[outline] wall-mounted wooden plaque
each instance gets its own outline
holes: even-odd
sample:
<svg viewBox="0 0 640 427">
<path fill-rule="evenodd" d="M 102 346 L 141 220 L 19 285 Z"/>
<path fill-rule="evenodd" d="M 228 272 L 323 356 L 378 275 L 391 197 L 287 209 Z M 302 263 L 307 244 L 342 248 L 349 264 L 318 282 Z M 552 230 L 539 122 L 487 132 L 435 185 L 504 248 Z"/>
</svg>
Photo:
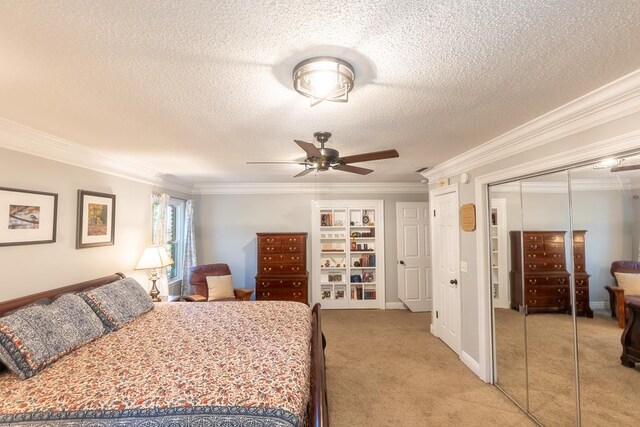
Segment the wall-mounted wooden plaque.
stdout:
<svg viewBox="0 0 640 427">
<path fill-rule="evenodd" d="M 476 227 L 476 219 L 475 206 L 472 202 L 468 204 L 461 205 L 460 212 L 460 225 L 463 231 L 475 231 Z"/>
</svg>

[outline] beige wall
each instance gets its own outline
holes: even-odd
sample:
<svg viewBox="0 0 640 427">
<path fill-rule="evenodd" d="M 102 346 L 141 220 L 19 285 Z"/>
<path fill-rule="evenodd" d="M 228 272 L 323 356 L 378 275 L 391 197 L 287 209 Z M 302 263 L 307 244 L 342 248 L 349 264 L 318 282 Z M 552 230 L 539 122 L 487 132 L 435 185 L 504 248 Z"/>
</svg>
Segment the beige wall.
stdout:
<svg viewBox="0 0 640 427">
<path fill-rule="evenodd" d="M 132 271 L 144 247 L 151 244 L 151 229 L 150 196 L 153 186 L 97 172 L 0 148 L 0 187 L 34 190 L 58 193 L 57 239 L 56 243 L 0 247 L 0 302 L 29 294 L 111 274 L 118 271 L 134 277 L 147 287 L 147 273 Z M 116 210 L 115 245 L 95 248 L 75 249 L 77 194 L 79 189 L 116 194 Z"/>
<path fill-rule="evenodd" d="M 283 232 L 290 231 L 305 232 L 309 233 L 307 250 L 308 258 L 308 269 L 310 273 L 313 259 L 310 252 L 311 222 L 311 214 L 313 194 L 275 194 L 271 195 L 202 195 L 196 197 L 196 223 L 198 263 L 227 262 L 232 270 L 234 285 L 254 288 L 257 268 L 256 232 Z M 396 238 L 395 203 L 400 202 L 427 201 L 426 186 L 424 194 L 326 194 L 318 195 L 317 200 L 357 199 L 384 200 L 385 208 L 385 260 L 386 302 L 398 302 L 397 291 Z"/>
</svg>

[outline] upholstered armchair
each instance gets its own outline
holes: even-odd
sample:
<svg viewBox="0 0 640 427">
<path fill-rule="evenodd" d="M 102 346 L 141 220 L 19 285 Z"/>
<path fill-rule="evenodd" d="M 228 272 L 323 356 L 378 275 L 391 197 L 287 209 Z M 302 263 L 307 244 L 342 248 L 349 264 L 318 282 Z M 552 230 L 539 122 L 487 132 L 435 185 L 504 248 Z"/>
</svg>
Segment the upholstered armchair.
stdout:
<svg viewBox="0 0 640 427">
<path fill-rule="evenodd" d="M 207 276 L 231 276 L 231 272 L 229 266 L 224 263 L 218 263 L 216 264 L 210 264 L 195 266 L 190 268 L 189 279 L 193 295 L 184 297 L 182 300 L 200 302 L 209 300 L 209 287 L 207 281 Z M 233 288 L 234 298 L 226 298 L 222 300 L 238 300 L 249 301 L 251 297 L 253 290 L 248 288 Z"/>
<path fill-rule="evenodd" d="M 610 272 L 614 279 L 614 286 L 605 286 L 605 289 L 609 292 L 610 298 L 610 306 L 612 314 L 612 317 L 617 318 L 619 327 L 623 328 L 625 325 L 625 290 L 619 286 L 617 279 L 615 275 L 616 272 L 623 273 L 640 274 L 640 262 L 636 261 L 614 261 L 611 265 Z"/>
</svg>

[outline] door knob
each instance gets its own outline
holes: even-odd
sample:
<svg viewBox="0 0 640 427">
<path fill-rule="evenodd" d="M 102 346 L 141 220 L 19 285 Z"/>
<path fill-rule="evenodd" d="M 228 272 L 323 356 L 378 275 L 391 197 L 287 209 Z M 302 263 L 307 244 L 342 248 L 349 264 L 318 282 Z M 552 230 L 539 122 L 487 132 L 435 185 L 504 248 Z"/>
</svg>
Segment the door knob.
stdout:
<svg viewBox="0 0 640 427">
<path fill-rule="evenodd" d="M 405 262 L 402 260 L 401 260 L 398 262 L 402 265 L 405 265 Z"/>
<path fill-rule="evenodd" d="M 457 285 L 458 283 L 457 279 L 451 279 L 450 281 L 450 285 L 451 284 Z"/>
</svg>

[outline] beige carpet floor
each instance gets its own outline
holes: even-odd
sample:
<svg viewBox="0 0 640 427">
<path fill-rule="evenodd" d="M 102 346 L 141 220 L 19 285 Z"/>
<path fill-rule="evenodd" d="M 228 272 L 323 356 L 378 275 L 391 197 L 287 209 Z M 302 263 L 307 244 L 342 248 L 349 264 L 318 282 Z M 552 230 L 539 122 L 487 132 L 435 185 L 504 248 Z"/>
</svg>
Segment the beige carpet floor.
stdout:
<svg viewBox="0 0 640 427">
<path fill-rule="evenodd" d="M 333 427 L 384 426 L 529 426 L 535 424 L 495 387 L 478 379 L 444 343 L 429 333 L 430 313 L 413 313 L 401 310 L 322 310 L 323 330 L 327 340 L 326 361 L 330 422 Z"/>
<path fill-rule="evenodd" d="M 576 426 L 576 391 L 573 340 L 573 323 L 571 317 L 565 314 L 553 314 L 547 313 L 533 314 L 526 317 L 526 344 L 527 352 L 525 360 L 524 320 L 515 310 L 497 309 L 496 316 L 498 384 L 517 401 L 546 426 Z M 622 350 L 620 340 L 622 329 L 617 328 L 617 322 L 608 315 L 597 315 L 593 318 L 578 317 L 577 321 L 580 382 L 581 426 L 627 426 L 638 425 L 640 402 L 640 372 L 621 365 L 619 358 Z"/>
</svg>

